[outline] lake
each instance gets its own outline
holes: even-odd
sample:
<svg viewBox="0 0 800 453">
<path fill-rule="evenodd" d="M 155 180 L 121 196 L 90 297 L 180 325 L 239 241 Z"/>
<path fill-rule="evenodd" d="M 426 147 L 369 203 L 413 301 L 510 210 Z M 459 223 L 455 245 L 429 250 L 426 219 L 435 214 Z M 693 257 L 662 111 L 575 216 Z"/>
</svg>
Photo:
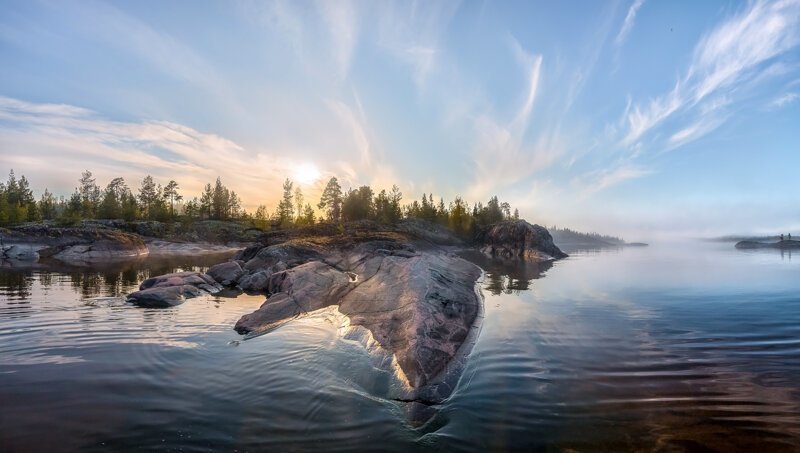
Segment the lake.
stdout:
<svg viewBox="0 0 800 453">
<path fill-rule="evenodd" d="M 332 307 L 293 321 L 265 335 L 246 340 L 231 329 L 239 317 L 256 309 L 265 299 L 259 296 L 205 296 L 168 309 L 142 309 L 126 303 L 123 297 L 147 277 L 177 270 L 203 270 L 223 258 L 147 260 L 92 269 L 0 269 L 0 451 L 157 449 L 189 451 L 318 450 L 446 451 L 567 450 L 799 450 L 800 440 L 800 256 L 776 250 L 738 251 L 729 243 L 689 242 L 634 248 L 578 251 L 551 266 L 501 264 L 473 257 L 484 270 L 485 317 L 457 387 L 426 424 L 413 427 L 400 404 L 386 397 L 392 377 L 377 367 L 361 344 L 340 334 L 347 320 Z"/>
</svg>

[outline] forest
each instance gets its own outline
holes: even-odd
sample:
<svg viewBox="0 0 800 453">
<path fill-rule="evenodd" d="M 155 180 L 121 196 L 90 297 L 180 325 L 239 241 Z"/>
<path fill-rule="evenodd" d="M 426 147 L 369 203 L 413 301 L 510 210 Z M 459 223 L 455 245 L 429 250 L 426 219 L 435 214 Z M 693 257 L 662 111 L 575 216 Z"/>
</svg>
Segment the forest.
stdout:
<svg viewBox="0 0 800 453">
<path fill-rule="evenodd" d="M 313 204 L 306 199 L 300 187 L 287 178 L 281 187 L 282 196 L 272 213 L 261 203 L 253 213 L 246 212 L 239 196 L 224 185 L 219 177 L 213 184 L 206 184 L 202 193 L 189 199 L 182 194 L 178 183 L 172 179 L 163 185 L 147 174 L 134 191 L 122 177 L 113 178 L 103 189 L 89 170 L 82 172 L 77 186 L 69 197 L 57 197 L 46 188 L 37 201 L 27 179 L 23 174 L 18 179 L 12 169 L 5 183 L 0 182 L 0 226 L 11 226 L 28 222 L 51 222 L 60 226 L 77 225 L 80 221 L 93 219 L 152 220 L 164 222 L 191 222 L 195 220 L 227 220 L 244 221 L 264 230 L 307 226 L 322 222 L 339 223 L 365 219 L 387 224 L 394 224 L 405 218 L 422 219 L 442 225 L 461 235 L 471 235 L 477 228 L 506 219 L 519 219 L 519 211 L 494 196 L 486 202 L 468 203 L 459 196 L 447 203 L 440 197 L 437 202 L 432 194 L 423 194 L 420 199 L 403 204 L 403 194 L 396 185 L 376 193 L 370 186 L 366 185 L 344 191 L 336 177 L 330 177 L 318 202 Z"/>
</svg>

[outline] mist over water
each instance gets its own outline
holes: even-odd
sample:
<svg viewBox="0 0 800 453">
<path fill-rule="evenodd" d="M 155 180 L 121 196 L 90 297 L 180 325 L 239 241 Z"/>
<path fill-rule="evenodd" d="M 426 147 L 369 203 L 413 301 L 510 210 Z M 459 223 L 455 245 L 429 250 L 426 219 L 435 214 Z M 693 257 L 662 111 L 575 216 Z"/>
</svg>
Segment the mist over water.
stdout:
<svg viewBox="0 0 800 453">
<path fill-rule="evenodd" d="M 484 268 L 485 319 L 458 386 L 426 425 L 416 428 L 408 423 L 401 404 L 388 398 L 390 375 L 374 366 L 362 344 L 341 337 L 342 316 L 332 307 L 289 323 L 268 334 L 245 341 L 231 329 L 237 318 L 256 309 L 264 300 L 259 296 L 197 298 L 170 309 L 142 309 L 125 303 L 124 295 L 149 276 L 177 269 L 203 269 L 212 262 L 137 263 L 90 270 L 0 269 L 0 450 L 89 449 L 256 450 L 286 448 L 325 450 L 478 450 L 555 449 L 604 450 L 710 448 L 729 450 L 797 449 L 800 442 L 800 257 L 776 250 L 739 251 L 726 243 L 686 242 L 645 247 L 571 252 L 571 257 L 548 266 L 501 263 L 471 257 Z"/>
</svg>

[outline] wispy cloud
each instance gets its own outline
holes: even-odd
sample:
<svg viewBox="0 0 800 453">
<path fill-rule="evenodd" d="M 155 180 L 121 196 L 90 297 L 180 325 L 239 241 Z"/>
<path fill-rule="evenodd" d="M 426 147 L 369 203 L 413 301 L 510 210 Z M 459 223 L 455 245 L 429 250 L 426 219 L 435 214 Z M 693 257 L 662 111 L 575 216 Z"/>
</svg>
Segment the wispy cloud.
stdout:
<svg viewBox="0 0 800 453">
<path fill-rule="evenodd" d="M 796 92 L 790 92 L 782 95 L 770 102 L 769 107 L 773 109 L 779 109 L 791 104 L 800 98 L 800 93 Z"/>
<path fill-rule="evenodd" d="M 348 75 L 351 62 L 358 35 L 358 20 L 357 11 L 353 3 L 349 0 L 332 2 L 323 0 L 318 3 L 320 12 L 327 27 L 333 55 L 340 80 L 344 80 Z"/>
<path fill-rule="evenodd" d="M 652 174 L 652 170 L 639 166 L 628 163 L 624 163 L 616 167 L 593 171 L 573 180 L 573 184 L 580 188 L 581 195 L 585 197 L 611 187 L 628 180 L 639 178 Z"/>
<path fill-rule="evenodd" d="M 634 25 L 637 13 L 644 3 L 644 0 L 634 0 L 634 1 L 629 8 L 625 18 L 622 26 L 615 40 L 616 46 L 621 46 L 624 42 L 631 31 Z"/>
<path fill-rule="evenodd" d="M 654 128 L 679 113 L 683 114 L 698 108 L 707 99 L 718 96 L 735 98 L 736 92 L 764 81 L 772 70 L 772 60 L 794 48 L 800 43 L 800 0 L 784 0 L 771 3 L 761 1 L 752 3 L 745 10 L 725 21 L 701 39 L 694 50 L 691 62 L 684 76 L 680 78 L 670 92 L 650 100 L 643 105 L 636 104 L 626 112 L 627 132 L 622 140 L 623 145 L 632 146 Z M 700 137 L 714 128 L 710 127 L 698 128 L 689 126 L 671 136 L 670 142 L 676 136 L 684 143 Z"/>
<path fill-rule="evenodd" d="M 403 63 L 410 66 L 413 80 L 418 90 L 424 92 L 430 75 L 435 71 L 442 56 L 440 45 L 441 36 L 447 31 L 447 26 L 459 7 L 460 1 L 445 0 L 433 2 L 416 1 L 408 2 L 379 2 L 377 28 L 378 44 Z"/>
<path fill-rule="evenodd" d="M 513 115 L 510 121 L 487 113 L 482 113 L 476 117 L 473 124 L 476 134 L 476 141 L 474 159 L 476 177 L 469 195 L 476 198 L 485 196 L 493 191 L 512 185 L 527 177 L 552 165 L 564 151 L 556 129 L 540 129 L 533 140 L 527 139 L 528 131 L 534 119 L 533 111 L 540 88 L 543 59 L 542 55 L 529 53 L 512 37 L 511 49 L 524 73 L 524 90 L 520 93 L 521 104 Z"/>
<path fill-rule="evenodd" d="M 198 195 L 205 183 L 212 182 L 218 176 L 244 198 L 249 208 L 259 203 L 270 203 L 274 201 L 264 193 L 264 187 L 279 187 L 282 180 L 301 163 L 292 158 L 291 150 L 274 149 L 259 151 L 247 150 L 235 142 L 215 134 L 205 133 L 183 125 L 164 121 L 123 122 L 109 120 L 87 109 L 66 105 L 33 103 L 6 97 L 0 97 L 0 163 L 4 168 L 36 167 L 36 173 L 31 182 L 46 181 L 51 190 L 67 193 L 74 187 L 80 172 L 88 168 L 93 171 L 101 184 L 117 176 L 124 176 L 134 188 L 147 173 L 165 183 L 170 179 L 178 180 L 189 197 Z M 26 153 L 11 153 L 22 148 Z M 223 159 L 226 165 L 219 165 L 218 159 Z"/>
</svg>

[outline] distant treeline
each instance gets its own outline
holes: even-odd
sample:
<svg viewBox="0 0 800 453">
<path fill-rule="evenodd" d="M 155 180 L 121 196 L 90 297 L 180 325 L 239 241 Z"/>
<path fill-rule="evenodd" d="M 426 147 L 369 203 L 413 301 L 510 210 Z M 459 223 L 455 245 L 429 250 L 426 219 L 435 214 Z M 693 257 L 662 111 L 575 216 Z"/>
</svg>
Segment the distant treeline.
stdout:
<svg viewBox="0 0 800 453">
<path fill-rule="evenodd" d="M 178 183 L 172 180 L 163 186 L 148 175 L 141 182 L 135 193 L 121 177 L 112 179 L 104 188 L 100 187 L 90 171 L 83 172 L 72 195 L 57 197 L 46 189 L 37 202 L 24 175 L 17 179 L 12 169 L 5 184 L 0 183 L 0 226 L 45 220 L 67 225 L 90 219 L 156 220 L 166 222 L 204 219 L 249 221 L 263 229 L 311 225 L 320 222 L 337 223 L 366 219 L 392 225 L 405 218 L 422 219 L 448 227 L 458 234 L 469 235 L 481 227 L 506 219 L 519 219 L 519 213 L 506 202 L 500 202 L 495 195 L 485 203 L 468 203 L 458 196 L 447 204 L 442 197 L 436 202 L 432 194 L 423 194 L 422 199 L 403 204 L 402 192 L 397 186 L 376 193 L 369 185 L 343 191 L 336 176 L 329 180 L 316 207 L 323 214 L 318 218 L 317 211 L 304 198 L 302 191 L 289 178 L 283 183 L 281 199 L 274 211 L 269 213 L 265 205 L 259 205 L 254 213 L 249 213 L 242 208 L 241 198 L 218 178 L 214 184 L 207 184 L 200 196 L 184 202 Z"/>
<path fill-rule="evenodd" d="M 601 241 L 616 245 L 620 245 L 625 243 L 624 239 L 618 237 L 600 234 L 595 232 L 587 233 L 580 232 L 567 228 L 560 228 L 556 226 L 548 227 L 549 232 L 555 237 L 559 236 L 563 239 L 567 239 L 574 242 L 586 241 L 587 242 Z"/>
</svg>

